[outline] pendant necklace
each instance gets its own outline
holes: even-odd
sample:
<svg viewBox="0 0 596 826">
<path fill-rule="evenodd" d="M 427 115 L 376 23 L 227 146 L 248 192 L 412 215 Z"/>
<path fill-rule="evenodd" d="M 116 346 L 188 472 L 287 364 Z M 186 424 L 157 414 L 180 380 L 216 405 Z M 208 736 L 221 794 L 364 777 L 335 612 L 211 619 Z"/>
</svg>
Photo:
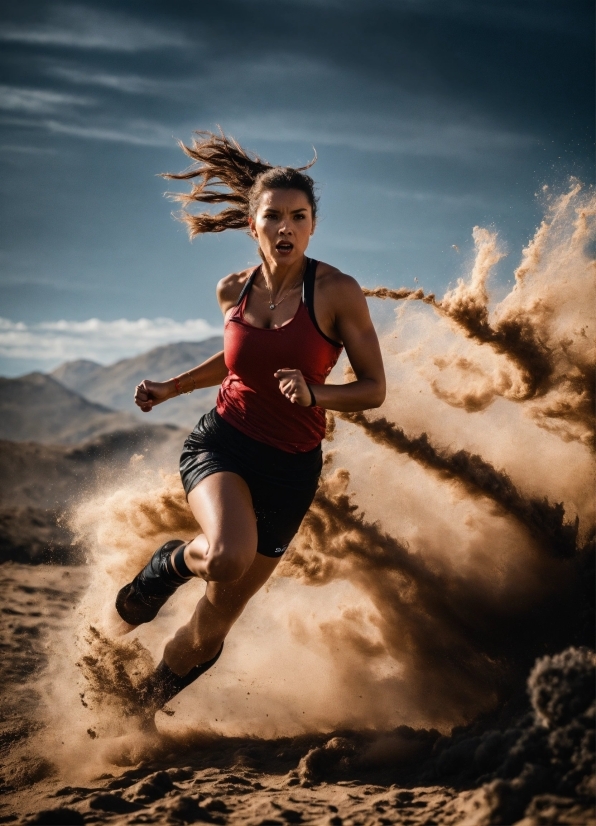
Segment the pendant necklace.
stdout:
<svg viewBox="0 0 596 826">
<path fill-rule="evenodd" d="M 302 284 L 306 267 L 306 260 L 305 260 L 300 277 L 299 281 L 294 284 L 280 300 L 275 303 L 273 301 L 272 292 L 267 279 L 263 270 L 263 277 L 265 281 L 269 294 L 269 309 L 274 310 L 278 306 L 289 296 L 291 292 Z"/>
</svg>

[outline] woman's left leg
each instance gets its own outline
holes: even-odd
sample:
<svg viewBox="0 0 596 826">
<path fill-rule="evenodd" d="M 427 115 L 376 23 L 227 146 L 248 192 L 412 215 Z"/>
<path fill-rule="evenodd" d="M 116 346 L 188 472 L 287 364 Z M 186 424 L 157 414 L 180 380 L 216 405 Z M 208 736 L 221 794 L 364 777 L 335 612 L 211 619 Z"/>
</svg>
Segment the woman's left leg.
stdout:
<svg viewBox="0 0 596 826">
<path fill-rule="evenodd" d="M 249 600 L 267 582 L 280 560 L 257 553 L 249 569 L 237 580 L 230 582 L 208 582 L 205 594 L 199 602 L 189 622 L 182 626 L 165 646 L 164 660 L 168 667 L 177 675 L 184 676 L 194 667 L 215 657 L 221 649 L 224 640 L 233 625 L 240 616 Z"/>
</svg>

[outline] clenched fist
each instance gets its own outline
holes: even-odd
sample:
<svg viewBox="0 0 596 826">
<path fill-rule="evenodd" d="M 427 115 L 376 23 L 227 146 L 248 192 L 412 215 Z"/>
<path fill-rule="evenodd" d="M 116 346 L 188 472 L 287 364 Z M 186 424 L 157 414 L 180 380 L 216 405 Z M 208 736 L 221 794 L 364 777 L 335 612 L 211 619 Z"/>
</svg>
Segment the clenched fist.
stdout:
<svg viewBox="0 0 596 826">
<path fill-rule="evenodd" d="M 172 382 L 156 382 L 148 380 L 143 380 L 140 384 L 136 386 L 134 398 L 135 404 L 144 412 L 150 412 L 154 406 L 168 400 L 172 395 L 170 386 Z"/>
<path fill-rule="evenodd" d="M 274 375 L 279 380 L 279 389 L 288 400 L 298 405 L 307 407 L 311 405 L 311 393 L 307 384 L 300 370 L 288 368 L 284 368 L 277 371 Z"/>
</svg>

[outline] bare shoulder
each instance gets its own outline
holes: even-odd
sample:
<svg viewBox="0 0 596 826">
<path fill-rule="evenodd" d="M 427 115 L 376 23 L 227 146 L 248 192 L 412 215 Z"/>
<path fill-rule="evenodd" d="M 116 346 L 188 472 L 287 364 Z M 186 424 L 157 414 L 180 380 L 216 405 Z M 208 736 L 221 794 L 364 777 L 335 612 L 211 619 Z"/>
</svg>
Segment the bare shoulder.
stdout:
<svg viewBox="0 0 596 826">
<path fill-rule="evenodd" d="M 316 277 L 317 291 L 323 300 L 333 303 L 337 301 L 342 302 L 348 301 L 365 302 L 361 286 L 355 278 L 345 273 L 333 266 L 319 261 Z"/>
<path fill-rule="evenodd" d="M 216 293 L 219 304 L 224 314 L 232 306 L 236 303 L 243 287 L 253 270 L 253 267 L 242 271 L 232 273 L 222 278 L 217 284 Z"/>
</svg>

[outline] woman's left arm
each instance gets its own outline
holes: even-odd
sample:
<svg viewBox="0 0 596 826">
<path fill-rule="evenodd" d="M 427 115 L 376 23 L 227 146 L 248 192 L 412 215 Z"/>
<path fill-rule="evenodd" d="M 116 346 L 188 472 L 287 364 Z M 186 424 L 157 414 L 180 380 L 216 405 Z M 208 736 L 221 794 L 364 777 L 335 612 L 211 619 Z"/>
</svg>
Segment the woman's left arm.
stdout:
<svg viewBox="0 0 596 826">
<path fill-rule="evenodd" d="M 354 381 L 339 385 L 330 384 L 316 385 L 307 385 L 300 371 L 292 369 L 281 369 L 275 374 L 280 383 L 280 391 L 293 402 L 305 406 L 311 405 L 311 389 L 318 407 L 344 412 L 354 412 L 378 407 L 384 402 L 386 391 L 385 377 L 379 342 L 369 312 L 366 300 L 358 283 L 351 277 L 343 276 L 341 287 L 334 296 L 335 313 L 335 328 L 340 339 L 343 343 L 351 366 L 356 377 Z"/>
</svg>

